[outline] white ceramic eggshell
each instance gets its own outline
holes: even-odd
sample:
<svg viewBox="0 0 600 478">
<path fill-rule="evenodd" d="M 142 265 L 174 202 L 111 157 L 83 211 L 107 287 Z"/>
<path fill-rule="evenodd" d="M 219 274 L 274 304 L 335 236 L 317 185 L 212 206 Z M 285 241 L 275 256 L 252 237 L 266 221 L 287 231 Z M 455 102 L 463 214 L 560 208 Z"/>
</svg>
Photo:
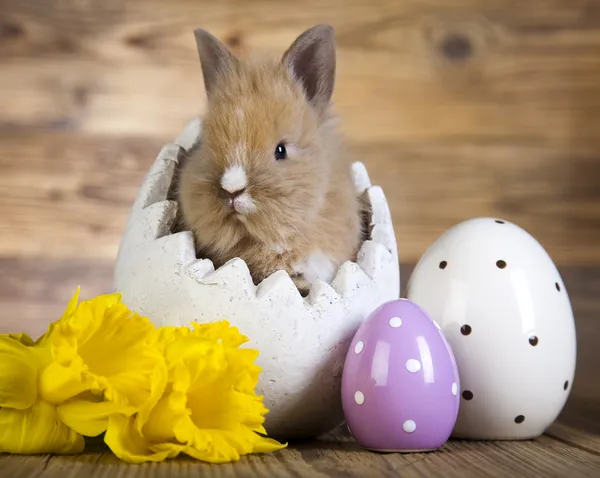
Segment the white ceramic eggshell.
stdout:
<svg viewBox="0 0 600 478">
<path fill-rule="evenodd" d="M 461 223 L 448 230 L 431 245 L 415 267 L 407 287 L 407 298 L 420 305 L 438 322 L 451 345 L 458 363 L 462 392 L 469 391 L 474 395 L 471 400 L 462 399 L 458 420 L 453 433 L 454 437 L 477 439 L 525 439 L 539 436 L 552 424 L 564 406 L 572 386 L 576 360 L 576 338 L 573 314 L 566 288 L 554 263 L 539 242 L 523 229 L 507 221 L 491 218 L 475 218 Z M 472 329 L 470 335 L 463 335 L 460 328 L 468 324 Z M 539 340 L 534 347 L 528 341 L 534 334 Z M 505 268 L 498 268 L 498 260 L 507 262 Z M 520 424 L 514 421 L 520 416 L 525 418 Z"/>
<path fill-rule="evenodd" d="M 174 143 L 165 145 L 150 170 L 134 204 L 120 247 L 115 270 L 114 289 L 122 293 L 124 303 L 134 310 L 148 317 L 157 325 L 189 325 L 192 321 L 205 322 L 227 319 L 251 340 L 246 346 L 259 349 L 258 363 L 262 368 L 257 393 L 265 395 L 265 404 L 269 410 L 265 425 L 269 434 L 282 439 L 315 437 L 343 423 L 340 392 L 342 367 L 350 341 L 365 317 L 382 303 L 399 297 L 400 281 L 396 240 L 387 201 L 381 187 L 371 185 L 365 166 L 355 162 L 352 171 L 357 194 L 365 192 L 372 208 L 370 238 L 362 244 L 357 261 L 343 264 L 331 284 L 316 281 L 308 297 L 302 298 L 288 274 L 283 271 L 276 272 L 257 286 L 253 284 L 246 263 L 236 258 L 216 270 L 209 259 L 196 259 L 191 232 L 169 233 L 177 211 L 177 203 L 167 199 L 176 165 L 181 155 L 195 146 L 201 140 L 201 121 L 193 120 Z"/>
</svg>

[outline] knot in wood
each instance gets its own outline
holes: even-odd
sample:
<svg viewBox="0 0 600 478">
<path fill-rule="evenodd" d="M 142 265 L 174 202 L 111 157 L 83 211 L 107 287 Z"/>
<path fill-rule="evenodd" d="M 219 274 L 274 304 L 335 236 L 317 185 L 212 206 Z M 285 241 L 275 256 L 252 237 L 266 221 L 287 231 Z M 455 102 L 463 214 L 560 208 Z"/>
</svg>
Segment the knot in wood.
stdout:
<svg viewBox="0 0 600 478">
<path fill-rule="evenodd" d="M 0 40 L 14 38 L 18 37 L 24 34 L 24 30 L 23 30 L 22 26 L 16 23 L 8 22 L 0 22 Z"/>
<path fill-rule="evenodd" d="M 451 61 L 464 61 L 471 57 L 473 52 L 473 47 L 471 41 L 467 36 L 460 34 L 450 34 L 442 41 L 441 50 L 444 56 Z"/>
</svg>

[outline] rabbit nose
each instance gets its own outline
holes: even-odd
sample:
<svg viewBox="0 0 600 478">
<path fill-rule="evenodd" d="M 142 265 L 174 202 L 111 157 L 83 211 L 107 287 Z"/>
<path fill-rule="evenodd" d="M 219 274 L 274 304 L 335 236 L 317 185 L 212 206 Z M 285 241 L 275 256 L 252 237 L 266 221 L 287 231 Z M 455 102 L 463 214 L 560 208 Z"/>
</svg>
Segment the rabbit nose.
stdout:
<svg viewBox="0 0 600 478">
<path fill-rule="evenodd" d="M 232 191 L 224 189 L 225 193 L 229 196 L 230 199 L 234 199 L 241 195 L 245 192 L 245 188 L 241 188 L 243 189 L 240 189 Z"/>
<path fill-rule="evenodd" d="M 245 191 L 246 190 L 244 187 L 243 189 L 239 189 L 237 190 L 231 191 L 224 189 L 222 190 L 225 192 L 227 199 L 228 204 L 230 208 L 235 209 L 236 209 L 236 198 L 240 197 Z"/>
</svg>

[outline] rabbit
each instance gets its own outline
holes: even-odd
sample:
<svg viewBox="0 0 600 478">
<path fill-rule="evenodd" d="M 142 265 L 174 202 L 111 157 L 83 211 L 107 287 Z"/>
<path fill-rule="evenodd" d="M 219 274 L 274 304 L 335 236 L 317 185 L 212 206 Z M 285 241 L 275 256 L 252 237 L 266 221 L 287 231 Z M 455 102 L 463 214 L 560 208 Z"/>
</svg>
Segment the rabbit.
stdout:
<svg viewBox="0 0 600 478">
<path fill-rule="evenodd" d="M 254 283 L 258 283 L 278 270 L 286 271 L 304 297 L 316 279 L 330 282 L 343 262 L 355 259 L 362 237 L 362 207 L 353 183 L 350 164 L 340 152 L 341 141 L 331 103 L 335 77 L 336 59 L 333 28 L 329 25 L 316 25 L 300 35 L 280 58 L 242 60 L 232 54 L 224 44 L 204 29 L 194 30 L 207 99 L 203 123 L 202 139 L 196 150 L 192 150 L 181 169 L 178 195 L 183 223 L 193 234 L 198 254 L 211 259 L 216 268 L 235 257 L 245 260 Z"/>
</svg>

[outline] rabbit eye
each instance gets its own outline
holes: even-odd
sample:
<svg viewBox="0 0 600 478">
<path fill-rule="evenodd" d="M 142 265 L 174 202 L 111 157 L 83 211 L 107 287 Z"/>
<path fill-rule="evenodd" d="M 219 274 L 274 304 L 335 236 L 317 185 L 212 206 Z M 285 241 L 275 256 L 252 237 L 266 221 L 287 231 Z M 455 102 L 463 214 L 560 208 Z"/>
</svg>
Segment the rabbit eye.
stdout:
<svg viewBox="0 0 600 478">
<path fill-rule="evenodd" d="M 282 143 L 280 143 L 276 146 L 274 154 L 275 158 L 277 161 L 287 159 L 287 151 L 285 145 Z"/>
</svg>

